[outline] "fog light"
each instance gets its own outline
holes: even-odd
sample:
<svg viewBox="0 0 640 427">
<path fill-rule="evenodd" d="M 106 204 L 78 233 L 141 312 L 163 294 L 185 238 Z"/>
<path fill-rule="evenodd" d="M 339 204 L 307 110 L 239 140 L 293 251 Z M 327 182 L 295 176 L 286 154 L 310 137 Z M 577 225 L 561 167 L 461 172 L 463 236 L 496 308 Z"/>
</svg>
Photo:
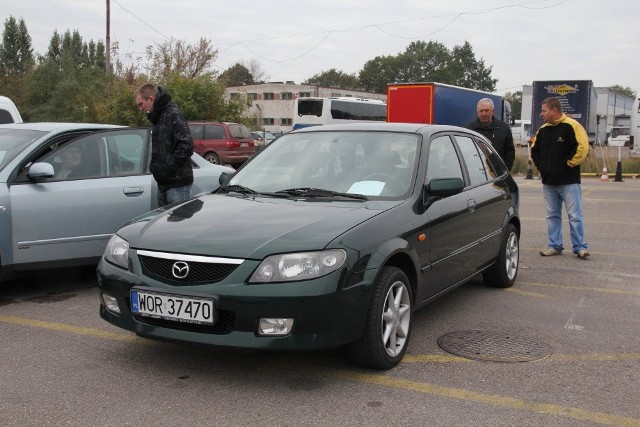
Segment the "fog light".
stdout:
<svg viewBox="0 0 640 427">
<path fill-rule="evenodd" d="M 260 318 L 259 323 L 259 335 L 280 336 L 286 335 L 290 333 L 295 319 L 289 318 Z"/>
<path fill-rule="evenodd" d="M 106 294 L 102 293 L 101 296 L 103 302 L 107 310 L 111 312 L 116 314 L 120 314 L 120 311 L 116 298 L 113 297 Z"/>
</svg>

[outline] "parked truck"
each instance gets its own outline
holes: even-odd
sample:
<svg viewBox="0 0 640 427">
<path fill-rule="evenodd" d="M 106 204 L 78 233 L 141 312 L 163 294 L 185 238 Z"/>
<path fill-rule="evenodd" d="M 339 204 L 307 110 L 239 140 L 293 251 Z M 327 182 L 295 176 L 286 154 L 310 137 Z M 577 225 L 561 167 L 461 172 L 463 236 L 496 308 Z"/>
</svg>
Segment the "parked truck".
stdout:
<svg viewBox="0 0 640 427">
<path fill-rule="evenodd" d="M 596 139 L 597 127 L 598 126 L 596 109 L 597 105 L 597 96 L 595 88 L 591 80 L 556 80 L 552 81 L 534 81 L 532 85 L 532 113 L 531 117 L 532 129 L 534 135 L 543 123 L 540 113 L 541 105 L 543 100 L 550 97 L 554 97 L 559 98 L 564 113 L 579 122 L 585 129 L 588 135 L 590 144 L 593 144 Z M 605 126 L 604 122 L 600 125 Z"/>
<path fill-rule="evenodd" d="M 430 83 L 396 83 L 387 85 L 387 122 L 394 122 L 436 124 L 444 124 L 464 127 L 468 123 L 477 118 L 476 106 L 478 101 L 483 98 L 489 98 L 493 100 L 495 109 L 494 115 L 510 125 L 513 123 L 510 104 L 500 96 L 487 92 L 438 83 L 428 82 Z"/>
</svg>

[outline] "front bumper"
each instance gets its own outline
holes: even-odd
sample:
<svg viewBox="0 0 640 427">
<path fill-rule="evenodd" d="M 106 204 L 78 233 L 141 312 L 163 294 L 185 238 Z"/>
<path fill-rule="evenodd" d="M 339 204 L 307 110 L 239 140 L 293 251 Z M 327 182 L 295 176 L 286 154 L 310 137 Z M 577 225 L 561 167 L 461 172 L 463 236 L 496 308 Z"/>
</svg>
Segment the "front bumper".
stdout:
<svg viewBox="0 0 640 427">
<path fill-rule="evenodd" d="M 108 322 L 142 336 L 153 338 L 229 347 L 277 350 L 316 350 L 334 347 L 359 339 L 363 330 L 370 299 L 371 281 L 366 276 L 354 277 L 345 266 L 340 270 L 318 279 L 300 282 L 265 284 L 245 284 L 246 279 L 255 266 L 247 265 L 243 266 L 219 283 L 193 286 L 175 286 L 115 267 L 102 259 L 98 267 L 98 280 L 100 291 L 116 299 L 120 310 L 119 314 L 109 311 L 101 302 L 99 315 Z M 216 298 L 217 320 L 213 326 L 192 325 L 170 321 L 134 316 L 130 310 L 130 289 L 134 288 Z M 294 318 L 294 323 L 290 334 L 285 336 L 259 336 L 258 331 L 259 318 Z M 348 287 L 341 287 L 340 283 L 349 283 Z"/>
</svg>

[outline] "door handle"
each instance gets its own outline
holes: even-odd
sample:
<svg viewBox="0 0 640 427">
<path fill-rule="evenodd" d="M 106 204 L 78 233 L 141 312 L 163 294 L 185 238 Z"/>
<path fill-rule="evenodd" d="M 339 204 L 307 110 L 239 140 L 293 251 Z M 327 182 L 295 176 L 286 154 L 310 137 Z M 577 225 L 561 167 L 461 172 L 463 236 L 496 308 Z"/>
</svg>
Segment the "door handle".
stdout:
<svg viewBox="0 0 640 427">
<path fill-rule="evenodd" d="M 144 188 L 142 187 L 124 187 L 123 192 L 126 196 L 131 197 L 135 197 L 139 196 L 144 193 Z"/>
</svg>

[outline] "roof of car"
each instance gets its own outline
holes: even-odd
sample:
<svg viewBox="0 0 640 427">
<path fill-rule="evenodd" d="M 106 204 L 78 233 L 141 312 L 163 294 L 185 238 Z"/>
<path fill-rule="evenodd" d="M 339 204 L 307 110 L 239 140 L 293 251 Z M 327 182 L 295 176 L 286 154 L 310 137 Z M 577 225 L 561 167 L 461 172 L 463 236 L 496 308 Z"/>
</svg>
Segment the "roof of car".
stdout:
<svg viewBox="0 0 640 427">
<path fill-rule="evenodd" d="M 357 123 L 315 126 L 305 127 L 295 131 L 293 133 L 327 131 L 380 131 L 417 133 L 421 131 L 428 130 L 432 132 L 458 130 L 466 130 L 466 129 L 448 125 L 432 125 L 417 123 L 398 123 L 376 122 L 359 122 Z"/>
<path fill-rule="evenodd" d="M 119 125 L 105 124 L 79 123 L 49 122 L 36 122 L 34 123 L 16 123 L 0 125 L 0 127 L 5 128 L 22 129 L 51 132 L 51 131 L 91 129 L 105 129 L 123 127 Z"/>
</svg>

